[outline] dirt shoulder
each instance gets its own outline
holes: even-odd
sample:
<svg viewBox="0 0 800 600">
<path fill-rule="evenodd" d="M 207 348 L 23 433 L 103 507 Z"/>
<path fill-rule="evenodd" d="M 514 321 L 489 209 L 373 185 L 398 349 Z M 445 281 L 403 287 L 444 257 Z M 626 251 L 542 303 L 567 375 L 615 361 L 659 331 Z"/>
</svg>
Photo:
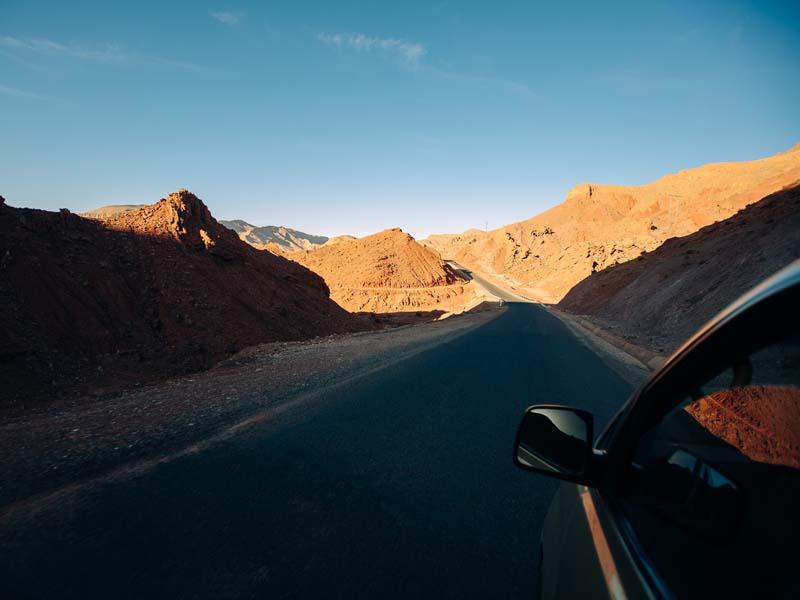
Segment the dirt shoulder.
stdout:
<svg viewBox="0 0 800 600">
<path fill-rule="evenodd" d="M 582 342 L 596 353 L 619 375 L 634 386 L 638 386 L 646 380 L 650 373 L 659 367 L 667 357 L 633 343 L 621 336 L 614 334 L 608 326 L 604 327 L 584 316 L 572 314 L 550 305 L 544 305 L 549 311 L 561 320 Z"/>
<path fill-rule="evenodd" d="M 335 335 L 308 341 L 261 344 L 240 352 L 207 371 L 105 397 L 82 399 L 36 411 L 7 410 L 0 413 L 0 468 L 5 475 L 0 482 L 0 518 L 14 509 L 14 505 L 35 496 L 43 495 L 80 480 L 101 476 L 128 464 L 144 461 L 189 447 L 255 415 L 301 397 L 390 366 L 437 345 L 457 337 L 499 316 L 503 310 L 496 304 L 488 304 L 468 313 L 436 322 L 379 331 Z"/>
</svg>

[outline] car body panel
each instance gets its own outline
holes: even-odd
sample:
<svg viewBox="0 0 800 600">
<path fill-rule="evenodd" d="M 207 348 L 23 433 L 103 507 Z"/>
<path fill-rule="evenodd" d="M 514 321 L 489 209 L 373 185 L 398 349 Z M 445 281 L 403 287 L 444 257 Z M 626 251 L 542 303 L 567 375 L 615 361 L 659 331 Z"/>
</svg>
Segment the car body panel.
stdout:
<svg viewBox="0 0 800 600">
<path fill-rule="evenodd" d="M 606 598 L 616 600 L 628 600 L 651 599 L 655 597 L 647 581 L 631 556 L 624 541 L 619 535 L 616 524 L 607 522 L 611 514 L 595 490 L 564 481 L 557 492 L 546 517 L 542 535 L 541 598 L 547 600 L 559 598 Z"/>
<path fill-rule="evenodd" d="M 562 482 L 546 516 L 543 528 L 540 582 L 542 598 L 668 598 L 673 595 L 648 560 L 626 520 L 614 507 L 614 492 L 638 436 L 660 406 L 668 404 L 670 394 L 713 370 L 722 360 L 729 360 L 739 351 L 750 350 L 773 335 L 765 325 L 769 321 L 774 330 L 776 315 L 787 317 L 786 329 L 797 331 L 800 315 L 800 259 L 753 289 L 712 319 L 675 352 L 649 380 L 633 393 L 597 439 L 596 450 L 607 455 L 604 479 L 597 489 L 566 481 Z"/>
</svg>

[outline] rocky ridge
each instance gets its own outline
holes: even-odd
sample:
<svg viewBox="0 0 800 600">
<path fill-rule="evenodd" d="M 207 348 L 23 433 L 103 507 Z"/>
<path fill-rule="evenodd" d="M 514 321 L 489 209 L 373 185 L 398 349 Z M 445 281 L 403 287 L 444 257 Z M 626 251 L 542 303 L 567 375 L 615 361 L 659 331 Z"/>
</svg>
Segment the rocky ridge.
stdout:
<svg viewBox="0 0 800 600">
<path fill-rule="evenodd" d="M 99 221 L 80 217 L 64 209 L 58 213 L 0 205 L 0 363 L 3 401 L 54 393 L 59 390 L 135 382 L 206 368 L 220 359 L 255 343 L 304 339 L 371 327 L 364 321 L 347 313 L 330 300 L 328 288 L 320 277 L 292 261 L 250 247 L 215 220 L 201 200 L 184 189 L 155 203 Z"/>
<path fill-rule="evenodd" d="M 581 184 L 572 189 L 563 203 L 535 217 L 488 232 L 469 230 L 461 234 L 433 235 L 426 241 L 445 257 L 455 259 L 466 266 L 495 275 L 500 275 L 527 294 L 545 302 L 558 302 L 579 282 L 611 266 L 624 263 L 656 249 L 668 239 L 689 235 L 710 224 L 727 219 L 752 202 L 800 182 L 800 144 L 785 152 L 762 160 L 712 164 L 668 175 L 651 184 L 636 186 Z"/>
<path fill-rule="evenodd" d="M 101 220 L 112 217 L 121 213 L 135 211 L 145 206 L 144 204 L 127 204 L 125 205 L 106 205 L 90 211 L 78 213 L 83 217 Z"/>
</svg>

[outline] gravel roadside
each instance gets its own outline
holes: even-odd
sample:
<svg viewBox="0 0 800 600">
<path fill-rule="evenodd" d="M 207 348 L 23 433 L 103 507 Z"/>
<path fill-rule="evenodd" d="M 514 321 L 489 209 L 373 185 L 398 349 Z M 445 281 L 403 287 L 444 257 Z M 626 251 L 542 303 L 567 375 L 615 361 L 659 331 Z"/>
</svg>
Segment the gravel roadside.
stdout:
<svg viewBox="0 0 800 600">
<path fill-rule="evenodd" d="M 184 451 L 203 441 L 247 423 L 254 416 L 313 392 L 394 364 L 429 348 L 455 338 L 497 317 L 503 309 L 493 303 L 472 312 L 435 322 L 379 331 L 340 335 L 300 342 L 262 344 L 247 349 L 220 363 L 210 370 L 109 396 L 96 398 L 30 414 L 10 411 L 0 415 L 0 469 L 4 475 L 0 480 L 0 523 L 28 501 L 82 481 L 128 470 L 137 463 L 157 462 L 169 454 Z"/>
</svg>

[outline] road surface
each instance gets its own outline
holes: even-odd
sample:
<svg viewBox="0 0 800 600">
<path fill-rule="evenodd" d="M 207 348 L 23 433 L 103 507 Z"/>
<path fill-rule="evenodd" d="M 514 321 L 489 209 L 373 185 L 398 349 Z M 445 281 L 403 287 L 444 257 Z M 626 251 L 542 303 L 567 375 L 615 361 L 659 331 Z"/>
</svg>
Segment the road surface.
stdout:
<svg viewBox="0 0 800 600">
<path fill-rule="evenodd" d="M 483 280 L 485 287 L 510 301 L 502 315 L 459 337 L 382 370 L 330 388 L 197 453 L 177 457 L 129 479 L 107 482 L 0 535 L 0 598 L 196 598 L 529 598 L 534 588 L 539 531 L 556 482 L 514 468 L 510 451 L 518 420 L 527 404 L 564 403 L 592 410 L 602 426 L 627 397 L 631 388 L 570 334 L 560 321 L 535 304 L 519 302 Z"/>
</svg>

